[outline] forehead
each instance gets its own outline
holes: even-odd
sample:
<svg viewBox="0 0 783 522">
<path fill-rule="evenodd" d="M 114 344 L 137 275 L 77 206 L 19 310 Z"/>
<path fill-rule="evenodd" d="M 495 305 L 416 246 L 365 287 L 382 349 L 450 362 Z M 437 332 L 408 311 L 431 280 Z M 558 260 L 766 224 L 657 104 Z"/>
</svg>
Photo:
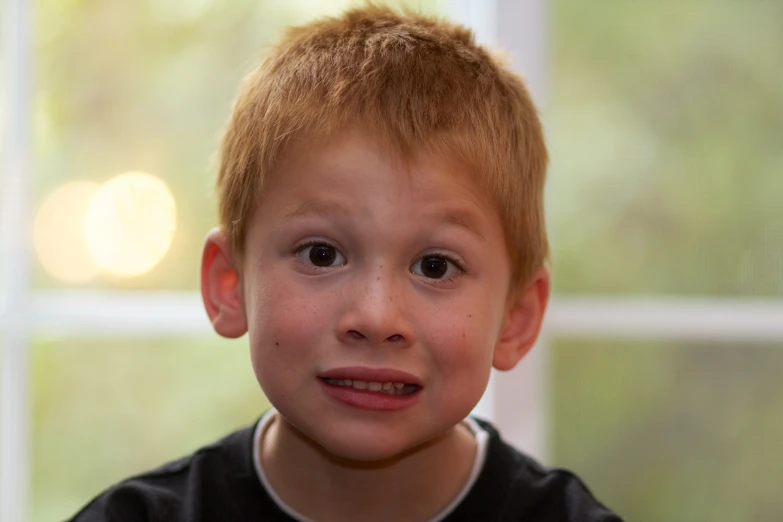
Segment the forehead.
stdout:
<svg viewBox="0 0 783 522">
<path fill-rule="evenodd" d="M 410 203 L 425 203 L 431 205 L 450 204 L 456 206 L 472 207 L 475 212 L 497 214 L 496 209 L 485 189 L 468 166 L 448 155 L 421 150 L 404 154 L 382 145 L 380 141 L 356 130 L 350 130 L 327 140 L 300 139 L 288 146 L 280 162 L 264 183 L 262 198 L 265 204 L 281 203 L 282 198 L 288 200 L 285 213 L 290 215 L 309 210 L 317 210 L 324 206 L 321 201 L 331 194 L 337 196 L 360 192 L 382 199 L 393 200 L 400 206 Z M 300 200 L 295 203 L 289 200 Z"/>
</svg>

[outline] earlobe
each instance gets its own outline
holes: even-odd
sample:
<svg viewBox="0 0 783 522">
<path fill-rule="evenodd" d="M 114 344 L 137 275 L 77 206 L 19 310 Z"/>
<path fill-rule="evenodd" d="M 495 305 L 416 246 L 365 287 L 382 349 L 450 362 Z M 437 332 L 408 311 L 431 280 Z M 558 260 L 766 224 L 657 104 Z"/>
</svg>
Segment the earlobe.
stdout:
<svg viewBox="0 0 783 522">
<path fill-rule="evenodd" d="M 247 330 L 247 324 L 241 287 L 241 279 L 226 240 L 220 228 L 215 228 L 207 234 L 202 256 L 201 273 L 201 292 L 206 311 L 215 330 L 219 335 L 229 338 L 241 337 Z"/>
<path fill-rule="evenodd" d="M 511 370 L 532 348 L 539 334 L 550 295 L 550 276 L 546 268 L 540 268 L 527 285 L 512 296 L 508 305 L 500 335 L 494 350 L 493 365 L 496 369 L 503 371 Z"/>
</svg>

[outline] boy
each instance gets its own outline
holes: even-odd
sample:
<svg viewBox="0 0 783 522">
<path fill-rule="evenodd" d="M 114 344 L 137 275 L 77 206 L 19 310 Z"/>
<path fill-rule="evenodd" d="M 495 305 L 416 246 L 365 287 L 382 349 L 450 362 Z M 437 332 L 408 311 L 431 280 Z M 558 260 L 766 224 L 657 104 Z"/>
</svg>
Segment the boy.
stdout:
<svg viewBox="0 0 783 522">
<path fill-rule="evenodd" d="M 455 521 L 618 521 L 572 473 L 546 470 L 504 443 L 491 425 L 468 416 L 484 392 L 492 368 L 511 370 L 535 343 L 550 293 L 542 196 L 547 154 L 537 113 L 521 80 L 475 43 L 469 30 L 426 17 L 370 6 L 292 29 L 242 85 L 221 149 L 218 189 L 221 227 L 208 233 L 202 259 L 202 294 L 208 315 L 217 333 L 233 339 L 248 333 L 253 369 L 273 408 L 257 423 L 183 459 L 114 486 L 82 510 L 74 520 Z"/>
</svg>

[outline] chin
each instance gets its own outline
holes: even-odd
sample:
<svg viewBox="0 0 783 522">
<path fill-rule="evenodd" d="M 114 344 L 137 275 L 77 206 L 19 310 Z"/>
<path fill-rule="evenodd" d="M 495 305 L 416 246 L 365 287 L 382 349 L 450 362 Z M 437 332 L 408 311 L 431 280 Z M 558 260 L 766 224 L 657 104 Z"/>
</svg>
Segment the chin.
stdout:
<svg viewBox="0 0 783 522">
<path fill-rule="evenodd" d="M 355 441 L 348 441 L 348 444 L 336 444 L 322 445 L 321 447 L 333 457 L 340 460 L 363 464 L 381 464 L 392 461 L 411 451 L 412 448 L 405 446 L 387 446 L 375 444 L 362 444 Z"/>
<path fill-rule="evenodd" d="M 326 435 L 311 437 L 313 441 L 332 457 L 338 460 L 342 460 L 365 464 L 381 464 L 387 461 L 391 461 L 415 450 L 422 444 L 412 440 L 402 439 L 390 433 L 383 436 L 373 435 L 353 434 L 347 429 L 340 433 L 334 433 Z"/>
</svg>

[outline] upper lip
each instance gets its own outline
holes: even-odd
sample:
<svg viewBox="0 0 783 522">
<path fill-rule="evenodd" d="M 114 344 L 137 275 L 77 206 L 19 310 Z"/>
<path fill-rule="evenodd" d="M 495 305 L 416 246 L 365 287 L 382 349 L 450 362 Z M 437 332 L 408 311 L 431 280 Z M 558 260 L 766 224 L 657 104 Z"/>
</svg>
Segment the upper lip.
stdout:
<svg viewBox="0 0 783 522">
<path fill-rule="evenodd" d="M 413 384 L 422 387 L 423 385 L 422 380 L 410 373 L 394 369 L 388 368 L 352 367 L 341 367 L 328 370 L 319 374 L 320 378 L 339 380 L 349 379 L 370 382 L 378 382 L 383 383 L 390 382 L 395 383 Z"/>
</svg>

